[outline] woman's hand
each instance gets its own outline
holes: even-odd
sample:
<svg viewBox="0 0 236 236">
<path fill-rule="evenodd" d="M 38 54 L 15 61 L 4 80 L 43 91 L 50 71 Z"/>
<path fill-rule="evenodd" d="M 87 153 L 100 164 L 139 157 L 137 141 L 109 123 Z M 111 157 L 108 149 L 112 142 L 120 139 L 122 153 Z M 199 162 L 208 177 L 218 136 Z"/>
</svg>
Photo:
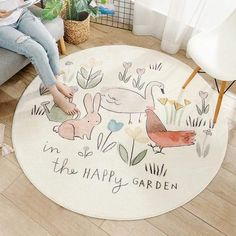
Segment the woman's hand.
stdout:
<svg viewBox="0 0 236 236">
<path fill-rule="evenodd" d="M 0 19 L 3 18 L 5 18 L 9 16 L 10 14 L 11 16 L 11 13 L 7 11 L 3 10 L 0 10 Z"/>
</svg>

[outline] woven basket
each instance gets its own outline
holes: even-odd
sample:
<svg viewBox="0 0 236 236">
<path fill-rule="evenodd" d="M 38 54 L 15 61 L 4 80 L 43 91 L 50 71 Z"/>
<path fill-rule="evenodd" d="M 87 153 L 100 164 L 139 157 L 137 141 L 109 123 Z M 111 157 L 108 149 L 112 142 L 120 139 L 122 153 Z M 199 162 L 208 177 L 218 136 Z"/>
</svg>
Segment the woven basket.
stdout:
<svg viewBox="0 0 236 236">
<path fill-rule="evenodd" d="M 64 37 L 65 41 L 69 43 L 77 45 L 87 40 L 89 36 L 90 32 L 90 18 L 89 16 L 83 21 L 82 21 L 64 20 L 65 33 Z"/>
</svg>

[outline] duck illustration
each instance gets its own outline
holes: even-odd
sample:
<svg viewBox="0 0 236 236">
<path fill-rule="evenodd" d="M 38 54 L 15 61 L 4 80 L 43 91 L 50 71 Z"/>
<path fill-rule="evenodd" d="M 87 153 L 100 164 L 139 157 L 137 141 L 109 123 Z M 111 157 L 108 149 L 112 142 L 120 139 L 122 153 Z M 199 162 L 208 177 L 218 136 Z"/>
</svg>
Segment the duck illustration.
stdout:
<svg viewBox="0 0 236 236">
<path fill-rule="evenodd" d="M 141 121 L 140 118 L 142 113 L 145 113 L 145 110 L 149 107 L 154 107 L 155 105 L 153 94 L 153 89 L 154 87 L 158 87 L 164 95 L 164 84 L 160 82 L 156 81 L 151 81 L 153 82 L 148 83 L 146 87 L 143 95 L 135 91 L 129 90 L 131 89 L 117 87 L 103 88 L 101 90 L 101 107 L 106 110 L 117 113 L 120 113 L 129 114 L 129 124 L 133 123 L 132 122 L 131 119 L 131 115 L 134 114 L 139 114 L 139 122 Z"/>
</svg>

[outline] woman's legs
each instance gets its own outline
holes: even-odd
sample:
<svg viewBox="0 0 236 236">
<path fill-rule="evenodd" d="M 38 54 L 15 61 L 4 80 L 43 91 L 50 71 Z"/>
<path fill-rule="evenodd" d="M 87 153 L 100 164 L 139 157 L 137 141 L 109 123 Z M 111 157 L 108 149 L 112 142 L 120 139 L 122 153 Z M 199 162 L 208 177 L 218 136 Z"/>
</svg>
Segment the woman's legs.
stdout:
<svg viewBox="0 0 236 236">
<path fill-rule="evenodd" d="M 60 68 L 59 57 L 58 48 L 54 38 L 51 35 L 39 19 L 33 15 L 30 11 L 26 11 L 20 19 L 18 23 L 17 29 L 26 35 L 30 36 L 33 40 L 39 43 L 45 50 L 46 51 L 50 66 L 52 70 L 52 71 L 56 78 L 61 74 Z M 68 97 L 72 97 L 73 93 L 71 89 L 58 80 L 56 80 L 56 85 L 59 91 Z"/>
<path fill-rule="evenodd" d="M 35 67 L 39 75 L 43 82 L 49 89 L 51 93 L 56 104 L 65 112 L 69 114 L 73 114 L 79 110 L 72 104 L 67 101 L 62 93 L 59 92 L 57 88 L 56 83 L 55 77 L 51 69 L 47 55 L 45 49 L 38 43 L 28 36 L 10 26 L 2 26 L 0 29 L 0 47 L 2 47 L 15 52 L 19 54 L 23 55 L 30 59 L 32 63 Z"/>
</svg>

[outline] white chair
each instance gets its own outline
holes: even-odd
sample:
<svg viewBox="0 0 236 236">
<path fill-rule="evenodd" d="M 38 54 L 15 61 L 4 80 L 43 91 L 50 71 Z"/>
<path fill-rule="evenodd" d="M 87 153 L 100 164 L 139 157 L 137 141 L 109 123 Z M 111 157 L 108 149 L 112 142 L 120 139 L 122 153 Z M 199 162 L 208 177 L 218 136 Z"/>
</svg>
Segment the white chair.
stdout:
<svg viewBox="0 0 236 236">
<path fill-rule="evenodd" d="M 198 66 L 194 70 L 185 83 L 182 88 L 185 89 L 189 83 L 200 70 L 202 70 L 214 78 L 216 83 L 217 89 L 219 93 L 218 100 L 216 106 L 213 120 L 214 124 L 216 123 L 222 101 L 224 93 L 232 86 L 236 79 L 236 8 L 231 15 L 224 20 L 219 26 L 209 31 L 200 33 L 190 39 L 187 48 L 187 52 Z M 221 85 L 220 90 L 218 87 L 217 80 L 221 80 Z M 230 82 L 229 86 L 226 89 L 226 84 Z"/>
</svg>

